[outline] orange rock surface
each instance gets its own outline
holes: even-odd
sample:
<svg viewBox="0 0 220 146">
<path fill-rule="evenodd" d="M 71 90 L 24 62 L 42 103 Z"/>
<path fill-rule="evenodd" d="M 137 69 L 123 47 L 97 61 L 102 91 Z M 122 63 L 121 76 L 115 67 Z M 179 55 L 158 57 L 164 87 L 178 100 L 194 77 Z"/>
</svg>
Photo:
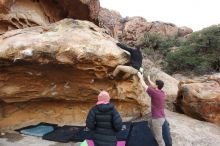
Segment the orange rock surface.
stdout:
<svg viewBox="0 0 220 146">
<path fill-rule="evenodd" d="M 91 22 L 68 19 L 65 19 L 56 23 L 44 27 L 40 26 L 10 31 L 0 37 L 0 96 L 1 104 L 0 111 L 1 115 L 0 128 L 14 127 L 42 121 L 51 122 L 62 124 L 80 123 L 84 122 L 85 118 L 90 107 L 96 103 L 98 93 L 103 89 L 109 92 L 117 108 L 124 118 L 135 118 L 149 112 L 149 99 L 140 84 L 137 76 L 133 76 L 126 80 L 112 80 L 108 79 L 108 74 L 112 72 L 116 65 L 128 63 L 129 59 L 128 53 L 117 47 L 114 39 L 102 32 L 102 30 Z"/>
</svg>

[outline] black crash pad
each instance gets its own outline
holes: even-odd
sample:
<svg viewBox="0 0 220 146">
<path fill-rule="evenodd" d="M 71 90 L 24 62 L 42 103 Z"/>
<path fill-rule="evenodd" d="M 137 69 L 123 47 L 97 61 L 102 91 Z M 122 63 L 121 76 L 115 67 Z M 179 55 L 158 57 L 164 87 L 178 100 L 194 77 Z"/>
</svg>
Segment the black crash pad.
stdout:
<svg viewBox="0 0 220 146">
<path fill-rule="evenodd" d="M 84 127 L 80 126 L 71 126 L 65 125 L 65 126 L 57 128 L 56 130 L 47 134 L 43 136 L 43 139 L 52 141 L 61 142 L 65 143 L 71 141 L 72 137 L 79 131 Z"/>
</svg>

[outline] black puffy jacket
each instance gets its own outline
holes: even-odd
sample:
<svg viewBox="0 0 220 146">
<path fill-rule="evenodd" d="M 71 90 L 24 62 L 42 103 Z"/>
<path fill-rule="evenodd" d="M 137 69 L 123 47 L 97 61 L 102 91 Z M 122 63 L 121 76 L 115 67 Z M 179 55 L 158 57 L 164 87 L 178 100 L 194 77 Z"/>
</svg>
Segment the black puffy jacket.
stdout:
<svg viewBox="0 0 220 146">
<path fill-rule="evenodd" d="M 95 146 L 116 146 L 117 141 L 116 136 L 116 132 L 121 130 L 122 126 L 122 120 L 118 112 L 113 105 L 109 103 L 110 104 L 102 104 L 94 106 L 89 112 L 88 117 L 87 115 L 86 125 L 92 132 L 93 139 Z"/>
</svg>

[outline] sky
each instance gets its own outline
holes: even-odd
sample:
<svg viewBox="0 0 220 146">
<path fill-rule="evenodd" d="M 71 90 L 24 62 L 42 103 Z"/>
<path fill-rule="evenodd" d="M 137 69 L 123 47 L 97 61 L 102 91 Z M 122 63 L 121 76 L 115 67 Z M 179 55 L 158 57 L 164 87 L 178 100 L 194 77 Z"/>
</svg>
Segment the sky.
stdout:
<svg viewBox="0 0 220 146">
<path fill-rule="evenodd" d="M 184 26 L 190 27 L 191 28 L 195 31 L 200 30 L 203 28 L 216 24 L 220 24 L 220 0 L 100 0 L 101 6 L 109 9 L 118 11 L 122 16 L 122 17 L 129 16 L 140 16 L 144 17 L 147 21 L 160 21 L 173 23 L 179 27 Z"/>
</svg>

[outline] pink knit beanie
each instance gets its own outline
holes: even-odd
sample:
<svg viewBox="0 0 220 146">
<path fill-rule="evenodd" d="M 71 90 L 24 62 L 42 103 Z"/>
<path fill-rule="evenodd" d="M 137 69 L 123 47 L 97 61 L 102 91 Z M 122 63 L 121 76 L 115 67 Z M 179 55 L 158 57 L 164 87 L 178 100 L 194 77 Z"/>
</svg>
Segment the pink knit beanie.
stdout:
<svg viewBox="0 0 220 146">
<path fill-rule="evenodd" d="M 108 92 L 103 90 L 103 91 L 100 92 L 98 96 L 98 102 L 96 103 L 97 105 L 100 104 L 108 104 L 110 100 L 110 97 Z"/>
</svg>

